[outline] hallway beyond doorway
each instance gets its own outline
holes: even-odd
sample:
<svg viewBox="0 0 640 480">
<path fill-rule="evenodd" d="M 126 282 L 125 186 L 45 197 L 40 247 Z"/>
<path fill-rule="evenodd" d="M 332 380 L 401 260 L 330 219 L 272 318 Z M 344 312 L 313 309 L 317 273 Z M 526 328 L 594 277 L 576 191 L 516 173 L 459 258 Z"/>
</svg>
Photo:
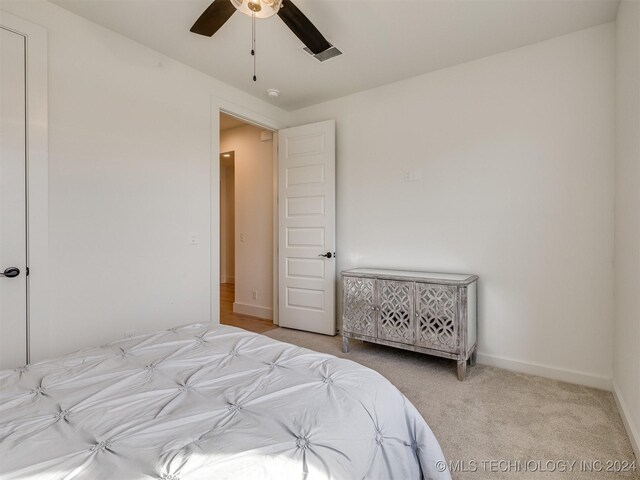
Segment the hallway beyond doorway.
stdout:
<svg viewBox="0 0 640 480">
<path fill-rule="evenodd" d="M 270 320 L 262 319 L 233 312 L 233 305 L 235 293 L 235 285 L 230 283 L 220 284 L 220 323 L 226 325 L 238 327 L 256 333 L 263 333 L 278 327 Z"/>
</svg>

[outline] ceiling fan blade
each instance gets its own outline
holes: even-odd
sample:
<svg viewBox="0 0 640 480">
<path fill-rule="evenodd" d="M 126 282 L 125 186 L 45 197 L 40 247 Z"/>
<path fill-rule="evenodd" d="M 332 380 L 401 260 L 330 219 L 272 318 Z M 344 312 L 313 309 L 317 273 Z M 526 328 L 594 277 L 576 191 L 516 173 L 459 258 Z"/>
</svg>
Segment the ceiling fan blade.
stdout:
<svg viewBox="0 0 640 480">
<path fill-rule="evenodd" d="M 282 7 L 278 10 L 277 14 L 297 37 L 315 54 L 321 53 L 332 46 L 323 36 L 313 24 L 290 0 L 283 0 Z"/>
<path fill-rule="evenodd" d="M 236 9 L 230 0 L 215 0 L 202 14 L 190 29 L 191 32 L 210 37 L 218 31 L 222 26 L 232 15 L 236 10 Z"/>
</svg>

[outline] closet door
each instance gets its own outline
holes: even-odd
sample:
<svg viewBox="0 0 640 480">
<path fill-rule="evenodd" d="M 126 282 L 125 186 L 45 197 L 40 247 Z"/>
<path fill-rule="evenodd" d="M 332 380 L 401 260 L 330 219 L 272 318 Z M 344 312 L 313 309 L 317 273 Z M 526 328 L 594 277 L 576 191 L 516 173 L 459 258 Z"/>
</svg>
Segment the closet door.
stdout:
<svg viewBox="0 0 640 480">
<path fill-rule="evenodd" d="M 379 293 L 378 291 L 379 305 L 378 338 L 402 343 L 413 344 L 414 336 L 413 316 L 414 298 L 414 286 L 413 282 L 396 281 L 386 280 L 378 280 Z"/>
<path fill-rule="evenodd" d="M 343 316 L 343 331 L 374 337 L 376 336 L 376 314 L 375 289 L 375 281 L 370 278 L 353 277 L 345 276 L 343 280 L 344 303 L 343 306 L 344 311 Z"/>
<path fill-rule="evenodd" d="M 27 360 L 27 269 L 26 207 L 26 120 L 25 37 L 21 35 L 0 27 L 0 56 L 2 60 L 0 64 L 0 369 L 8 369 L 25 365 Z"/>
<path fill-rule="evenodd" d="M 458 349 L 458 328 L 456 314 L 457 288 L 453 286 L 416 283 L 416 345 L 441 351 L 456 353 Z"/>
</svg>

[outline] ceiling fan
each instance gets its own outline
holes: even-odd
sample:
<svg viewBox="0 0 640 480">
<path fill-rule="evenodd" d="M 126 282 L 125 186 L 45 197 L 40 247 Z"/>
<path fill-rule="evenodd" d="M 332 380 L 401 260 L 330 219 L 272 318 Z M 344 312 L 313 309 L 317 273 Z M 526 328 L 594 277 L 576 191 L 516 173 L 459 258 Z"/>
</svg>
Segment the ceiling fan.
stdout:
<svg viewBox="0 0 640 480">
<path fill-rule="evenodd" d="M 304 44 L 313 55 L 318 55 L 333 47 L 306 16 L 295 6 L 291 0 L 214 0 L 189 30 L 194 33 L 210 37 L 216 33 L 237 10 L 253 18 L 251 20 L 268 18 L 276 14 L 287 26 Z M 255 24 L 254 22 L 253 35 L 253 48 L 251 53 L 254 57 L 254 81 L 256 80 L 255 71 Z"/>
</svg>

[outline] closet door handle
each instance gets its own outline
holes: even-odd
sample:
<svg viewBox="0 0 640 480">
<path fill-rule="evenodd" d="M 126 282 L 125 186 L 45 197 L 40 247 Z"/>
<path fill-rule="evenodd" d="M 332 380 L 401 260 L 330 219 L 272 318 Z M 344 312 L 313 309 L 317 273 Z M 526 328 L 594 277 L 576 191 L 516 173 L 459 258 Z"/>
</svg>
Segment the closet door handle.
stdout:
<svg viewBox="0 0 640 480">
<path fill-rule="evenodd" d="M 317 256 L 321 257 L 330 258 L 328 259 L 332 258 L 333 254 L 330 252 L 328 252 L 324 254 L 320 254 Z"/>
<path fill-rule="evenodd" d="M 5 271 L 0 273 L 0 276 L 8 278 L 12 278 L 16 277 L 20 274 L 20 270 L 16 267 L 9 267 L 4 270 Z"/>
</svg>

